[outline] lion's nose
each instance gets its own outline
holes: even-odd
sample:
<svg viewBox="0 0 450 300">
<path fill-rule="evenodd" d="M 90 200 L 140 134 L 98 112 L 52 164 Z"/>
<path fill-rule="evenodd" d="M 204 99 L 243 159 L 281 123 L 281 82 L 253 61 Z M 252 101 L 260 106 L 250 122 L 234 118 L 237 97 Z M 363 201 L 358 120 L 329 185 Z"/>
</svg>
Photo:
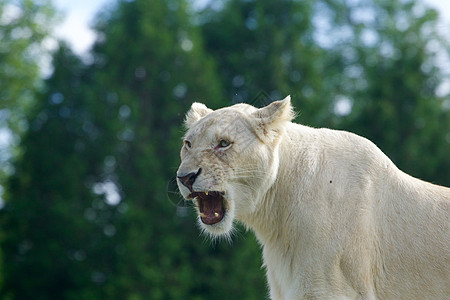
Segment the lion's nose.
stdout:
<svg viewBox="0 0 450 300">
<path fill-rule="evenodd" d="M 192 186 L 194 184 L 195 180 L 200 174 L 202 169 L 200 168 L 197 172 L 193 172 L 189 173 L 186 175 L 177 176 L 177 177 L 181 182 L 182 184 L 188 188 L 191 192 L 193 191 Z"/>
</svg>

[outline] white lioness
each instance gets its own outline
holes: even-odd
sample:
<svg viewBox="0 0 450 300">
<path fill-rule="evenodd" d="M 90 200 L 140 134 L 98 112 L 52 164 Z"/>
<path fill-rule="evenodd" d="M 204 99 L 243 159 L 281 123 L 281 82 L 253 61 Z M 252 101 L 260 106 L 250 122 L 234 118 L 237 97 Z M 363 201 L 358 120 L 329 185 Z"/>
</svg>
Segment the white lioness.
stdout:
<svg viewBox="0 0 450 300">
<path fill-rule="evenodd" d="M 181 152 L 182 161 L 177 173 L 179 189 L 185 198 L 194 200 L 202 229 L 213 235 L 228 235 L 235 219 L 254 231 L 263 248 L 263 256 L 272 299 L 450 299 L 450 240 L 449 223 L 450 189 L 416 179 L 402 172 L 370 141 L 351 133 L 326 129 L 315 129 L 290 122 L 293 117 L 290 97 L 259 109 L 246 104 L 239 104 L 214 111 L 199 103 L 194 103 L 184 120 L 188 129 Z"/>
</svg>

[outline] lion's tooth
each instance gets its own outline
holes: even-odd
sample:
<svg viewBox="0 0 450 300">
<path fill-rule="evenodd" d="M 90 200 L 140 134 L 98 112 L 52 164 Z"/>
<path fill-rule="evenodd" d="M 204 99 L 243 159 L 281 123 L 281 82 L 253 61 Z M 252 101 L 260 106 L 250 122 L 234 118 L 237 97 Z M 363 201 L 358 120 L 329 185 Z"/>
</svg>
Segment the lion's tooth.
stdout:
<svg viewBox="0 0 450 300">
<path fill-rule="evenodd" d="M 207 216 L 203 213 L 199 213 L 199 214 L 201 218 L 205 218 Z"/>
<path fill-rule="evenodd" d="M 219 213 L 216 212 L 214 213 L 215 217 L 219 217 Z"/>
<path fill-rule="evenodd" d="M 205 195 L 208 195 L 208 191 L 207 192 L 206 190 Z"/>
</svg>

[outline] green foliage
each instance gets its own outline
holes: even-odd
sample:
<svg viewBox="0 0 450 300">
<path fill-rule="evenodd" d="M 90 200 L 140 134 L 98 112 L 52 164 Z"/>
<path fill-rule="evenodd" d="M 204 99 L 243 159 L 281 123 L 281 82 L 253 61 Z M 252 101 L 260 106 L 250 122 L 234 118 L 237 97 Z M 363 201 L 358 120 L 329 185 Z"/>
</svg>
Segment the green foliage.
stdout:
<svg viewBox="0 0 450 300">
<path fill-rule="evenodd" d="M 339 124 L 344 128 L 360 134 L 375 142 L 401 169 L 412 175 L 438 184 L 449 185 L 449 179 L 447 175 L 450 165 L 447 153 L 449 149 L 450 113 L 444 106 L 444 101 L 449 100 L 449 94 L 444 97 L 436 95 L 437 88 L 442 81 L 442 71 L 437 67 L 436 53 L 431 52 L 430 45 L 438 45 L 443 52 L 446 46 L 436 31 L 437 15 L 435 11 L 424 9 L 422 2 L 410 2 L 362 1 L 358 6 L 341 8 L 341 13 L 346 16 L 352 26 L 352 37 L 340 45 L 340 50 L 347 60 L 345 82 L 342 82 L 343 92 L 354 104 L 352 113 Z M 363 9 L 373 9 L 378 17 L 367 20 L 361 19 L 356 15 Z"/>
<path fill-rule="evenodd" d="M 39 105 L 34 109 L 29 121 L 30 129 L 22 140 L 23 154 L 16 166 L 15 174 L 10 177 L 6 195 L 7 203 L 1 214 L 1 226 L 3 233 L 1 244 L 4 255 L 5 281 L 1 291 L 2 296 L 8 295 L 14 299 L 81 299 L 80 294 L 93 295 L 101 295 L 101 291 L 95 289 L 97 281 L 101 281 L 100 277 L 108 271 L 110 254 L 104 251 L 103 246 L 108 237 L 103 233 L 106 220 L 102 220 L 102 215 L 115 213 L 112 209 L 108 209 L 89 187 L 96 182 L 95 176 L 102 162 L 98 142 L 104 142 L 92 134 L 92 128 L 87 135 L 86 128 L 91 123 L 85 90 L 87 82 L 83 77 L 83 64 L 63 46 L 54 56 L 55 70 L 53 76 L 47 81 L 46 90 L 39 98 Z M 97 216 L 94 221 L 92 214 Z"/>
<path fill-rule="evenodd" d="M 50 33 L 54 12 L 49 1 L 39 1 L 39 3 L 29 0 L 12 1 L 8 0 L 0 0 L 0 36 L 1 40 L 0 47 L 0 98 L 2 101 L 0 104 L 0 109 L 8 108 L 9 109 L 13 108 L 20 109 L 29 108 L 33 98 L 32 92 L 37 86 L 39 82 L 39 66 L 36 59 L 36 55 L 43 54 L 43 41 Z"/>
<path fill-rule="evenodd" d="M 8 0 L 0 0 L 0 112 L 0 125 L 3 130 L 9 128 L 13 134 L 20 134 L 27 128 L 26 115 L 34 103 L 35 94 L 43 84 L 39 72 L 39 62 L 45 57 L 46 51 L 43 43 L 49 35 L 55 14 L 49 1 L 39 1 L 39 3 L 29 0 L 12 1 Z M 5 158 L 0 157 L 1 169 L 6 168 Z"/>
<path fill-rule="evenodd" d="M 265 299 L 267 293 L 259 246 L 252 234 L 239 227 L 231 245 L 222 241 L 211 242 L 199 234 L 193 210 L 176 195 L 174 177 L 179 161 L 183 115 L 194 100 L 216 109 L 242 100 L 260 106 L 290 93 L 300 114 L 298 122 L 311 125 L 344 128 L 370 138 L 404 170 L 427 180 L 448 185 L 450 121 L 447 98 L 436 94 L 443 73 L 436 67 L 430 43 L 446 48 L 435 31 L 436 14 L 431 10 L 420 9 L 420 2 L 408 1 L 360 0 L 349 6 L 338 0 L 309 1 L 229 0 L 216 7 L 216 1 L 200 12 L 193 10 L 186 0 L 120 1 L 98 15 L 95 27 L 98 37 L 91 54 L 94 62 L 87 66 L 62 44 L 53 56 L 54 73 L 45 83 L 45 89 L 35 97 L 27 96 L 29 101 L 37 103 L 27 114 L 28 131 L 21 136 L 21 152 L 6 186 L 5 207 L 0 212 L 2 263 L 0 299 Z M 36 61 L 27 53 L 25 39 L 8 39 L 16 53 L 7 53 L 0 42 L 0 85 L 9 82 L 7 91 L 0 88 L 4 106 L 9 110 L 26 108 L 28 104 L 11 100 L 23 97 L 23 82 L 34 88 L 38 74 Z M 24 0 L 19 4 L 30 9 L 30 14 L 50 16 L 46 1 L 41 7 Z M 9 22 L 0 35 L 13 37 L 16 26 Z M 42 41 L 47 32 L 36 22 L 37 40 Z M 0 7 L 2 13 L 9 2 L 2 1 Z"/>
</svg>

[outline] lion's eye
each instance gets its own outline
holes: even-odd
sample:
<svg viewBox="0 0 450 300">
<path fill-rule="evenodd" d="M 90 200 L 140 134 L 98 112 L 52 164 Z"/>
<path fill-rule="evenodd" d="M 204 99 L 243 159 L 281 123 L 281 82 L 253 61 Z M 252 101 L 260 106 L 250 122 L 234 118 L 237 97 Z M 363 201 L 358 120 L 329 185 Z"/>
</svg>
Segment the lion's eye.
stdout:
<svg viewBox="0 0 450 300">
<path fill-rule="evenodd" d="M 220 148 L 226 148 L 230 146 L 232 144 L 229 141 L 225 140 L 224 141 L 223 139 L 219 141 L 218 146 Z"/>
<path fill-rule="evenodd" d="M 187 140 L 185 140 L 184 143 L 186 147 L 186 148 L 190 149 L 192 146 L 191 147 L 191 142 Z"/>
</svg>

